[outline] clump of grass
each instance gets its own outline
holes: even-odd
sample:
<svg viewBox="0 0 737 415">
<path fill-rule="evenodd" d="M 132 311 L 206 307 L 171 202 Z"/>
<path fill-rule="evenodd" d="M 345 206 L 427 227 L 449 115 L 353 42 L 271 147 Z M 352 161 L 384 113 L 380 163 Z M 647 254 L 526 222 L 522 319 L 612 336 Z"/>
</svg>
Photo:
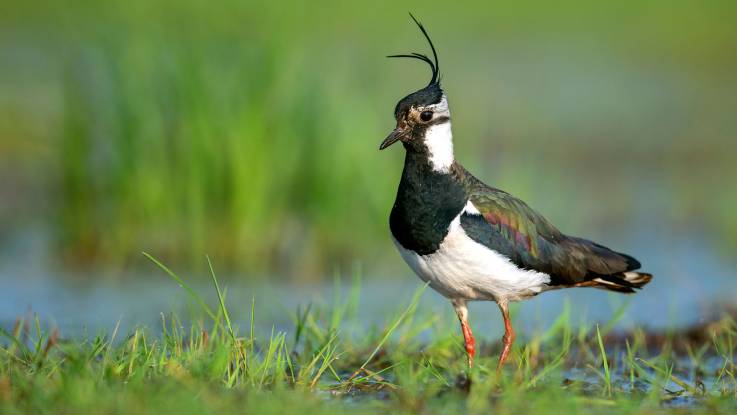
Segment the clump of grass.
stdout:
<svg viewBox="0 0 737 415">
<path fill-rule="evenodd" d="M 611 413 L 627 413 L 637 409 L 648 411 L 657 406 L 689 405 L 692 409 L 727 412 L 737 410 L 734 351 L 737 323 L 729 316 L 704 328 L 706 342 L 687 345 L 700 351 L 700 375 L 689 375 L 686 352 L 681 360 L 673 356 L 686 346 L 674 336 L 657 345 L 640 331 L 622 335 L 597 329 L 575 337 L 568 307 L 547 332 L 520 341 L 520 345 L 502 378 L 496 378 L 496 353 L 487 351 L 477 358 L 475 369 L 467 374 L 462 347 L 458 348 L 453 316 L 419 315 L 414 312 L 425 287 L 421 287 L 383 328 L 364 331 L 362 336 L 350 336 L 341 331 L 361 289 L 355 284 L 346 300 L 336 299 L 330 310 L 314 304 L 297 311 L 294 332 L 257 333 L 253 327 L 258 304 L 253 300 L 250 318 L 234 319 L 228 309 L 227 290 L 222 288 L 210 263 L 211 276 L 219 304 L 212 308 L 176 274 L 151 256 L 146 255 L 201 305 L 202 315 L 186 326 L 177 315 L 162 315 L 161 328 L 138 327 L 122 339 L 116 330 L 89 338 L 65 339 L 56 331 L 44 331 L 38 319 L 22 319 L 10 330 L 0 329 L 0 413 L 150 413 L 178 411 L 182 413 L 235 412 L 374 413 L 385 410 L 393 413 L 498 412 L 510 413 L 531 412 L 545 414 L 596 409 Z M 431 341 L 417 341 L 420 333 L 435 329 Z M 250 329 L 243 331 L 236 322 L 250 319 Z"/>
</svg>

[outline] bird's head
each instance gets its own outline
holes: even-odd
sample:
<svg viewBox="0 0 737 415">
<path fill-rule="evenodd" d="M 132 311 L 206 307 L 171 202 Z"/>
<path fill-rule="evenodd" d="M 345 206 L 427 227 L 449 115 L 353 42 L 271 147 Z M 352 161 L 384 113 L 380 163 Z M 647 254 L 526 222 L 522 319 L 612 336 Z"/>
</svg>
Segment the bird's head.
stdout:
<svg viewBox="0 0 737 415">
<path fill-rule="evenodd" d="M 410 14 L 413 20 L 418 26 L 427 40 L 431 48 L 434 60 L 418 53 L 394 55 L 388 57 L 411 58 L 421 60 L 430 66 L 432 74 L 429 84 L 423 88 L 406 96 L 397 103 L 394 114 L 397 123 L 395 128 L 380 145 L 380 151 L 399 141 L 402 141 L 408 150 L 428 149 L 432 143 L 426 142 L 432 137 L 438 139 L 442 134 L 452 147 L 450 132 L 450 114 L 446 97 L 440 85 L 439 72 L 439 65 L 436 51 L 432 42 L 424 27 Z M 436 131 L 440 134 L 430 134 Z"/>
</svg>

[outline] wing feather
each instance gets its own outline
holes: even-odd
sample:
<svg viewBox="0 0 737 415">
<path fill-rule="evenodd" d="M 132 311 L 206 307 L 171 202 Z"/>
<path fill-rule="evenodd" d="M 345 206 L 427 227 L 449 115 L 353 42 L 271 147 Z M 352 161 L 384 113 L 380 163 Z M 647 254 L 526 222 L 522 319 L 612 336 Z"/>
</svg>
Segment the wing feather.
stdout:
<svg viewBox="0 0 737 415">
<path fill-rule="evenodd" d="M 612 276 L 639 268 L 640 264 L 635 259 L 588 240 L 565 235 L 541 215 L 529 207 L 526 203 L 504 191 L 490 187 L 477 179 L 459 165 L 457 173 L 466 190 L 470 201 L 479 213 L 471 212 L 464 213 L 461 219 L 462 227 L 472 239 L 506 256 L 519 267 L 546 273 L 551 276 L 551 285 L 573 285 L 604 276 Z"/>
</svg>

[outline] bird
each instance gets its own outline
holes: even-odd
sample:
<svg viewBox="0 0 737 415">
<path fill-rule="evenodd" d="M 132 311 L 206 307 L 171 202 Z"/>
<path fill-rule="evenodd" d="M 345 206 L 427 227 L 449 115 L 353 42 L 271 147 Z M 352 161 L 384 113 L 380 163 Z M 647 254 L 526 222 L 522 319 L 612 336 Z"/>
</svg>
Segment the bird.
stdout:
<svg viewBox="0 0 737 415">
<path fill-rule="evenodd" d="M 652 274 L 636 271 L 642 265 L 635 258 L 586 239 L 567 235 L 558 230 L 553 224 L 523 201 L 502 190 L 488 185 L 473 175 L 455 160 L 449 103 L 440 83 L 440 68 L 436 49 L 425 27 L 410 13 L 411 17 L 429 44 L 434 59 L 419 53 L 395 54 L 387 57 L 415 59 L 428 64 L 432 74 L 428 85 L 404 97 L 396 105 L 394 111 L 396 126 L 378 147 L 381 151 L 400 141 L 405 149 L 404 164 L 389 222 L 392 239 L 401 256 L 418 277 L 451 302 L 459 319 L 470 371 L 473 367 L 477 344 L 468 321 L 468 301 L 493 301 L 499 306 L 504 323 L 504 332 L 497 370 L 501 371 L 510 356 L 515 334 L 509 315 L 509 303 L 525 300 L 544 292 L 571 287 L 591 287 L 622 293 L 633 293 L 651 281 Z"/>
</svg>

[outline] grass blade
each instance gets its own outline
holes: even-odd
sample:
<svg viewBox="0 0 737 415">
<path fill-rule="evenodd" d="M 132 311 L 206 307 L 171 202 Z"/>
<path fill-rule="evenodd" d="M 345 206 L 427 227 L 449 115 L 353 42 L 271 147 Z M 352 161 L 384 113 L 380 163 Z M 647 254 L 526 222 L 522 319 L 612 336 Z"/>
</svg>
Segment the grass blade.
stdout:
<svg viewBox="0 0 737 415">
<path fill-rule="evenodd" d="M 411 313 L 416 306 L 422 294 L 430 283 L 426 283 L 416 291 L 409 305 L 399 317 L 395 321 L 386 332 L 380 341 L 366 360 L 359 369 L 354 372 L 348 380 L 351 380 L 366 368 L 366 367 L 375 356 L 394 331 L 395 331 L 407 315 Z"/>
<path fill-rule="evenodd" d="M 197 302 L 213 321 L 217 324 L 218 320 L 215 314 L 199 295 L 188 285 L 175 273 L 151 255 L 146 252 L 141 253 L 166 273 L 178 283 L 181 287 L 185 289 L 192 298 Z"/>
</svg>

